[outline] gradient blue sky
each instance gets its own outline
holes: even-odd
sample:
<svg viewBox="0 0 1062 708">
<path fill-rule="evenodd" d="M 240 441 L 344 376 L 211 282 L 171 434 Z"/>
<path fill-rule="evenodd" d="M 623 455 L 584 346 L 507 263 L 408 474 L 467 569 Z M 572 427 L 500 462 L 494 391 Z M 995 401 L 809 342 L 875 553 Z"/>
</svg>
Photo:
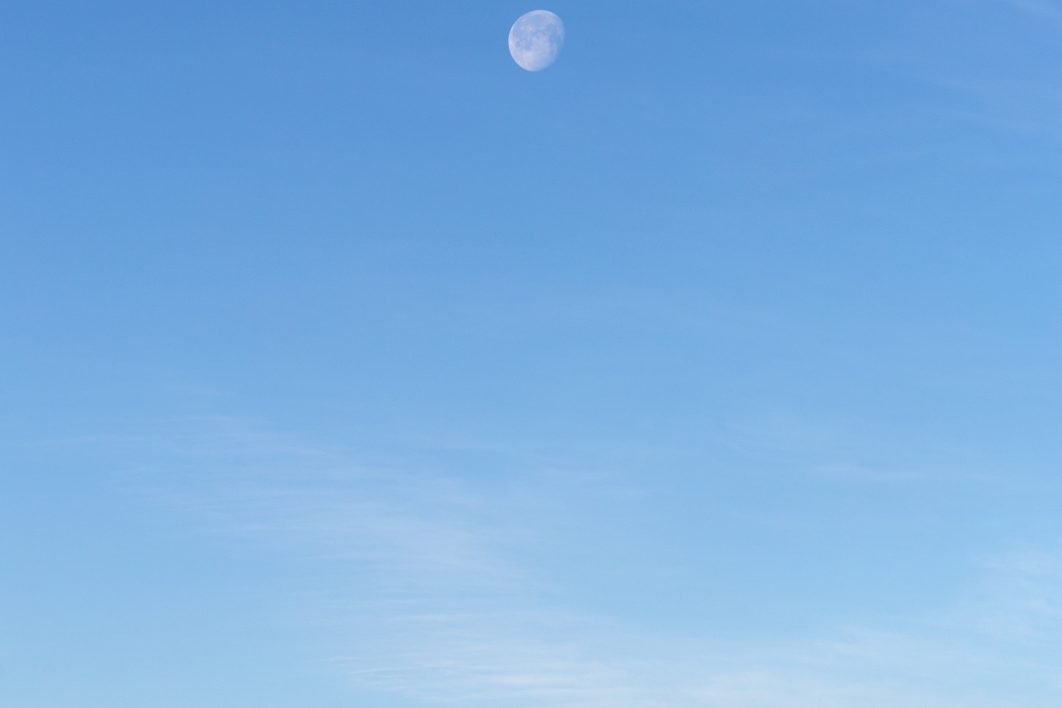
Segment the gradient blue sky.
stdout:
<svg viewBox="0 0 1062 708">
<path fill-rule="evenodd" d="M 559 63 L 539 75 L 519 71 L 506 52 L 508 26 L 531 6 L 510 2 L 35 2 L 0 4 L 0 705 L 22 708 L 603 707 L 1057 706 L 1062 690 L 1062 284 L 1062 3 L 1049 0 L 817 0 L 810 2 L 553 2 L 569 33 Z"/>
</svg>

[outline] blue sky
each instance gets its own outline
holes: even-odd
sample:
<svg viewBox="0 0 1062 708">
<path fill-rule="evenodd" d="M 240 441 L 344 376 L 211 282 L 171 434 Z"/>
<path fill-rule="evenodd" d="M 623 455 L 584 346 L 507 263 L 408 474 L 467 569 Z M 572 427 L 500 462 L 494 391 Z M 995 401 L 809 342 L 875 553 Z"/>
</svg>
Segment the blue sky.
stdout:
<svg viewBox="0 0 1062 708">
<path fill-rule="evenodd" d="M 506 54 L 507 29 L 530 5 L 472 0 L 459 3 L 6 3 L 0 13 L 0 560 L 0 704 L 31 708 L 550 706 L 567 707 L 1055 706 L 1062 689 L 1061 371 L 1062 3 L 1040 0 L 552 3 L 568 29 L 560 61 L 542 73 L 523 73 Z"/>
</svg>

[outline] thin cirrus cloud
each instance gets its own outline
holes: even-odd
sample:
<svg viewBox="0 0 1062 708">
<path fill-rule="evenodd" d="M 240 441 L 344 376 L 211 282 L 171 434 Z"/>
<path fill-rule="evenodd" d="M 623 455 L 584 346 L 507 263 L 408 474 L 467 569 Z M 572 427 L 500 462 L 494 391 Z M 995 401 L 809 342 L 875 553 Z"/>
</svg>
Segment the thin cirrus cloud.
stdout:
<svg viewBox="0 0 1062 708">
<path fill-rule="evenodd" d="M 1006 3 L 1018 10 L 1040 18 L 1050 20 L 1054 22 L 1062 23 L 1062 7 L 1056 3 L 1049 0 L 1005 0 Z"/>
<path fill-rule="evenodd" d="M 327 620 L 333 636 L 318 658 L 357 688 L 427 703 L 588 708 L 674 706 L 790 708 L 916 705 L 941 708 L 1012 705 L 1017 690 L 1026 706 L 1047 706 L 1062 687 L 1048 658 L 1062 653 L 1062 557 L 1052 549 L 991 556 L 982 561 L 978 579 L 930 615 L 899 618 L 888 627 L 833 626 L 811 636 L 735 641 L 654 629 L 554 603 L 527 541 L 547 532 L 548 517 L 528 529 L 527 499 L 495 490 L 453 473 L 358 462 L 350 452 L 310 443 L 234 419 L 210 419 L 168 428 L 171 435 L 126 438 L 125 453 L 134 448 L 154 474 L 142 479 L 165 504 L 178 501 L 190 522 L 274 548 L 277 557 L 293 556 L 328 569 L 332 585 L 315 591 L 309 612 Z"/>
</svg>

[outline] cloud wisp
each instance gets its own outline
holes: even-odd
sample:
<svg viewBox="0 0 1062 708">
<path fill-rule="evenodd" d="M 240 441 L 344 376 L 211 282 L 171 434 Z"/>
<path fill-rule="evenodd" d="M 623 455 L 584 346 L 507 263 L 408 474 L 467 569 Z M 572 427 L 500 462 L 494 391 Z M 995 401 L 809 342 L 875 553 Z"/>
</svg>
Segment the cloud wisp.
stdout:
<svg viewBox="0 0 1062 708">
<path fill-rule="evenodd" d="M 125 439 L 122 457 L 138 459 L 139 485 L 153 489 L 159 502 L 180 504 L 189 520 L 275 549 L 326 570 L 327 581 L 306 598 L 309 612 L 328 625 L 331 636 L 319 657 L 347 677 L 355 689 L 406 697 L 413 704 L 645 708 L 681 705 L 709 708 L 738 705 L 769 708 L 920 705 L 940 708 L 1013 705 L 1046 706 L 1062 687 L 1053 668 L 1062 648 L 1062 555 L 1051 549 L 990 556 L 981 561 L 980 577 L 950 602 L 943 598 L 935 610 L 880 626 L 825 626 L 802 636 L 763 635 L 743 640 L 634 623 L 591 608 L 566 606 L 551 599 L 550 580 L 536 559 L 535 538 L 557 520 L 528 512 L 538 501 L 498 480 L 485 480 L 446 470 L 408 469 L 392 460 L 362 462 L 349 450 L 317 445 L 232 419 L 213 419 L 171 427 L 170 435 Z"/>
<path fill-rule="evenodd" d="M 1006 4 L 1035 18 L 1052 22 L 1057 23 L 1062 27 L 1062 7 L 1056 3 L 1049 0 L 1005 0 Z"/>
</svg>

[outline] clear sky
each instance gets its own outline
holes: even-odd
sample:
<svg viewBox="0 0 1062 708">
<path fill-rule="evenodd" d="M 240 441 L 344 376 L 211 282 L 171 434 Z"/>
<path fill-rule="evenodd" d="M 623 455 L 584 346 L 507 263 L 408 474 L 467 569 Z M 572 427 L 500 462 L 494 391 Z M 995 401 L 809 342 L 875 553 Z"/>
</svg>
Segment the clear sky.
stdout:
<svg viewBox="0 0 1062 708">
<path fill-rule="evenodd" d="M 507 55 L 508 27 L 532 6 L 511 2 L 12 2 L 0 3 L 0 705 L 21 708 L 416 708 L 441 704 L 493 708 L 735 708 L 1057 706 L 1062 690 L 1062 3 L 1049 0 L 770 0 L 742 2 L 553 2 L 568 38 L 555 66 L 525 73 Z"/>
</svg>

